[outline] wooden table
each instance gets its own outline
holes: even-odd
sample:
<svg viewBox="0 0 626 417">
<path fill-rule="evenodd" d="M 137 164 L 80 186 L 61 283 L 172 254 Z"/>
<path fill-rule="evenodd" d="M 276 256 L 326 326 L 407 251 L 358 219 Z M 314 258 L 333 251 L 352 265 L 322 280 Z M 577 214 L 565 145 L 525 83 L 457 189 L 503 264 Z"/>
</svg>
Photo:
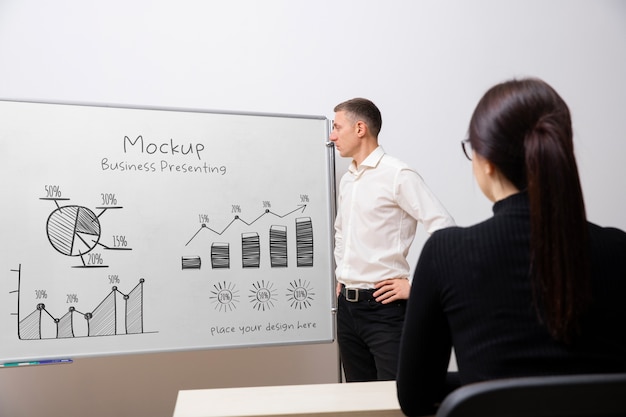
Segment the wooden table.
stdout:
<svg viewBox="0 0 626 417">
<path fill-rule="evenodd" d="M 215 389 L 185 390 L 179 391 L 173 417 L 236 417 L 269 416 L 292 417 L 337 416 L 346 417 L 350 416 L 371 417 L 403 417 L 397 398 L 395 381 L 377 381 L 375 382 L 319 384 Z"/>
</svg>

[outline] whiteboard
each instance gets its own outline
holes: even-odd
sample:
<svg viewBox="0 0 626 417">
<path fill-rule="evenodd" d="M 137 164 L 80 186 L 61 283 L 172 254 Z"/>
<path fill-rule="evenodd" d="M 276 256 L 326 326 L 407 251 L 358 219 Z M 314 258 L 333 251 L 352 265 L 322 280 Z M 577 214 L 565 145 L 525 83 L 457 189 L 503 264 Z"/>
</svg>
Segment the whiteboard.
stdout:
<svg viewBox="0 0 626 417">
<path fill-rule="evenodd" d="M 121 107 L 77 104 L 6 101 L 0 101 L 0 185 L 5 201 L 0 222 L 2 278 L 0 282 L 0 360 L 6 361 L 147 352 L 320 342 L 332 342 L 334 335 L 333 312 L 334 298 L 332 243 L 332 224 L 334 217 L 334 166 L 332 146 L 328 145 L 329 122 L 326 117 L 200 111 L 196 110 Z"/>
</svg>

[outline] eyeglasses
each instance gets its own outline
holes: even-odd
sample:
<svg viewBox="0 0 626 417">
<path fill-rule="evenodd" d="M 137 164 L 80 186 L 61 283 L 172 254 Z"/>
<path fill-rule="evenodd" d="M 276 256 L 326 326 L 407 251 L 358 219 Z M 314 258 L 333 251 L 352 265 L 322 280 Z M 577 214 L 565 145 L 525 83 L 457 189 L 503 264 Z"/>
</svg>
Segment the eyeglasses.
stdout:
<svg viewBox="0 0 626 417">
<path fill-rule="evenodd" d="M 462 148 L 463 152 L 467 159 L 471 161 L 473 153 L 470 141 L 469 139 L 466 139 L 461 141 Z"/>
</svg>

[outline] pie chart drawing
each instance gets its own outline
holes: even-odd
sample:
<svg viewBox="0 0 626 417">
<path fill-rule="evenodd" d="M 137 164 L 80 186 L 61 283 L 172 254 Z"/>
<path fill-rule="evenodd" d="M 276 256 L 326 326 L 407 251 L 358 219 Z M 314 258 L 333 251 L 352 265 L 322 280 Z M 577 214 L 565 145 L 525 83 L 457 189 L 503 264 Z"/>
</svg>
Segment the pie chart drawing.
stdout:
<svg viewBox="0 0 626 417">
<path fill-rule="evenodd" d="M 47 221 L 47 230 L 48 238 L 53 247 L 60 253 L 67 256 L 81 256 L 91 251 L 98 244 L 101 234 L 100 222 L 94 212 L 85 207 L 73 205 L 60 207 L 51 213 Z"/>
</svg>

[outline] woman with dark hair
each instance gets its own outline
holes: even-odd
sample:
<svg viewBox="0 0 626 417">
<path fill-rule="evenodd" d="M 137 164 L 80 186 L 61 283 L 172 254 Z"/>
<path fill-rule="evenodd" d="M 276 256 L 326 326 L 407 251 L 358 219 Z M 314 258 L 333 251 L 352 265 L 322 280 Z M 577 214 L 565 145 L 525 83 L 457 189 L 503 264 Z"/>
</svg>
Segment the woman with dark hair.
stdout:
<svg viewBox="0 0 626 417">
<path fill-rule="evenodd" d="M 574 150 L 569 109 L 557 92 L 540 79 L 524 79 L 506 82 L 491 88 L 480 100 L 471 118 L 468 139 L 463 142 L 463 149 L 472 163 L 474 175 L 485 196 L 494 202 L 492 218 L 470 227 L 452 227 L 435 232 L 425 244 L 414 274 L 401 343 L 397 384 L 399 402 L 406 415 L 433 415 L 438 404 L 453 388 L 473 382 L 509 377 L 569 374 L 626 372 L 626 233 L 618 229 L 601 227 L 587 221 Z M 452 347 L 457 360 L 458 372 L 447 373 Z"/>
</svg>

